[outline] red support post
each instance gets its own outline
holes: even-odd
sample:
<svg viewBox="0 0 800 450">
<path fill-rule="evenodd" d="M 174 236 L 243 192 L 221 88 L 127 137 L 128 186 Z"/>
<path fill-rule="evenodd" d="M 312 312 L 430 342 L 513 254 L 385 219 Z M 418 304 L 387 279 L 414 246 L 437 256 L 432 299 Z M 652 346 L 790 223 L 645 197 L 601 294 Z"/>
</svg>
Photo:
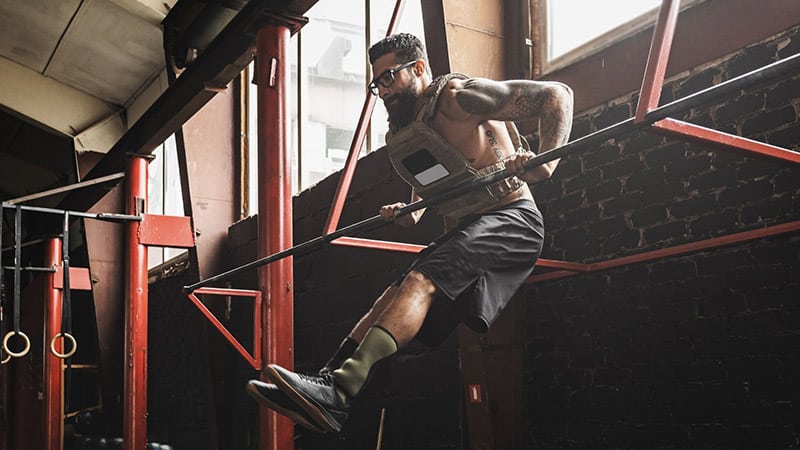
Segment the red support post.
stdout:
<svg viewBox="0 0 800 450">
<path fill-rule="evenodd" d="M 139 222 L 129 221 L 124 224 L 127 250 L 127 275 L 125 281 L 125 345 L 123 417 L 124 450 L 139 450 L 145 448 L 147 441 L 147 402 L 148 300 L 147 248 L 138 239 Z M 126 213 L 130 215 L 142 215 L 146 212 L 147 200 L 148 158 L 141 156 L 133 156 L 128 159 L 126 169 Z"/>
<path fill-rule="evenodd" d="M 680 0 L 663 0 L 660 9 L 652 40 L 642 84 L 634 122 L 639 123 L 643 121 L 647 113 L 658 106 L 667 66 L 680 6 Z"/>
<path fill-rule="evenodd" d="M 293 242 L 292 221 L 291 170 L 287 137 L 289 132 L 289 113 L 288 100 L 289 76 L 288 65 L 289 40 L 291 36 L 290 24 L 282 22 L 281 17 L 275 17 L 258 30 L 256 41 L 257 50 L 256 63 L 258 118 L 258 258 L 264 257 L 291 247 Z M 265 363 L 276 363 L 288 368 L 293 368 L 293 258 L 288 257 L 259 268 L 258 275 L 259 290 L 263 293 L 262 327 L 264 331 L 262 343 L 262 355 Z M 294 448 L 294 427 L 289 419 L 265 408 L 260 408 L 260 449 L 282 450 Z"/>
<path fill-rule="evenodd" d="M 45 450 L 60 450 L 62 446 L 63 422 L 64 415 L 63 406 L 63 371 L 62 360 L 49 351 L 49 344 L 56 335 L 60 333 L 62 320 L 62 291 L 56 285 L 56 273 L 47 273 L 45 287 L 45 325 L 43 357 L 44 361 L 44 409 L 43 434 Z M 48 267 L 57 267 L 62 258 L 61 240 L 56 238 L 46 240 L 45 246 L 44 265 Z M 63 348 L 55 348 L 62 352 L 69 349 L 63 349 L 64 339 L 58 339 L 55 345 Z"/>
</svg>

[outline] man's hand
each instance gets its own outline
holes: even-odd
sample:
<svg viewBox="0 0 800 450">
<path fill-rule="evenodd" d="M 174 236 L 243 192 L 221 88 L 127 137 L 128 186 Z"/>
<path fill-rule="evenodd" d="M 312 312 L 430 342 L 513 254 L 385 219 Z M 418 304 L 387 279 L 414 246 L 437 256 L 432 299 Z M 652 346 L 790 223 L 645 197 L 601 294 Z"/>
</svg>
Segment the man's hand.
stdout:
<svg viewBox="0 0 800 450">
<path fill-rule="evenodd" d="M 383 220 L 389 222 L 393 222 L 399 225 L 407 227 L 415 225 L 418 220 L 418 214 L 419 210 L 413 212 L 396 218 L 396 211 L 408 205 L 402 202 L 398 202 L 391 204 L 382 206 L 380 210 L 380 215 Z"/>
</svg>

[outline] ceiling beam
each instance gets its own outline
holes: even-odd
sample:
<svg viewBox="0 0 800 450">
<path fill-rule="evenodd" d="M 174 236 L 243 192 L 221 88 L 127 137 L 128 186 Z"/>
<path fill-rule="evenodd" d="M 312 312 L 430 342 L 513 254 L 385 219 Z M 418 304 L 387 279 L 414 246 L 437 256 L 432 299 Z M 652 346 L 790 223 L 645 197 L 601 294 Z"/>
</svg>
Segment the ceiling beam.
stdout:
<svg viewBox="0 0 800 450">
<path fill-rule="evenodd" d="M 128 130 L 97 165 L 88 173 L 85 179 L 97 178 L 124 170 L 126 156 L 130 153 L 148 155 L 190 118 L 217 93 L 219 89 L 208 89 L 209 86 L 226 86 L 252 61 L 255 52 L 254 38 L 258 25 L 269 19 L 270 12 L 289 11 L 289 0 L 279 2 L 272 0 L 250 0 L 200 56 L 150 107 Z M 108 189 L 94 189 L 88 188 L 77 195 L 71 194 L 62 202 L 65 208 L 80 210 L 88 209 L 107 193 Z"/>
<path fill-rule="evenodd" d="M 13 86 L 13 89 L 0 89 L 0 105 L 22 117 L 27 117 L 48 128 L 69 137 L 74 137 L 84 130 L 118 112 L 119 108 L 98 98 L 54 80 L 28 68 L 0 56 L 0 86 Z"/>
</svg>

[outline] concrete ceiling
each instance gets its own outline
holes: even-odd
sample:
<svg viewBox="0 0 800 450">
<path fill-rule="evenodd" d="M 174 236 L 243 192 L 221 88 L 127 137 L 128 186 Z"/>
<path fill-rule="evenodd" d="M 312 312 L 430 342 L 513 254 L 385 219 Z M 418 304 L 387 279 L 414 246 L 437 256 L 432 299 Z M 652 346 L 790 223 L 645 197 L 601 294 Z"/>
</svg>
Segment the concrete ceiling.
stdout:
<svg viewBox="0 0 800 450">
<path fill-rule="evenodd" d="M 105 153 L 127 129 L 127 110 L 147 88 L 157 80 L 165 67 L 161 23 L 178 0 L 0 0 L 0 127 L 0 200 L 74 182 L 77 178 L 73 150 Z"/>
</svg>

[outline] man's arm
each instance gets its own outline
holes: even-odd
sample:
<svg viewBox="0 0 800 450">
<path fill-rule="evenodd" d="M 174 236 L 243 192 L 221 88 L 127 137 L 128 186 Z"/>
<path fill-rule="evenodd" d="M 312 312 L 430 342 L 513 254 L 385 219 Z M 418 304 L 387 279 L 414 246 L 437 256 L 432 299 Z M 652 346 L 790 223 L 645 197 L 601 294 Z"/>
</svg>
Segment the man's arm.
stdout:
<svg viewBox="0 0 800 450">
<path fill-rule="evenodd" d="M 463 81 L 454 79 L 455 100 L 464 112 L 484 120 L 523 121 L 538 119 L 539 125 L 539 154 L 567 143 L 571 129 L 573 110 L 573 94 L 571 89 L 563 83 L 522 80 L 497 81 L 479 78 Z M 520 176 L 527 182 L 536 182 L 549 178 L 558 164 L 558 159 L 540 166 L 523 172 L 522 164 L 533 156 L 533 154 L 514 155 L 507 165 L 510 171 Z"/>
<path fill-rule="evenodd" d="M 411 226 L 417 223 L 427 208 L 421 208 L 403 216 L 395 217 L 396 210 L 408 205 L 405 203 L 399 202 L 392 204 L 381 206 L 380 213 L 381 217 L 386 221 L 393 221 L 402 226 Z M 411 204 L 422 199 L 416 193 L 415 189 L 412 188 Z"/>
</svg>

